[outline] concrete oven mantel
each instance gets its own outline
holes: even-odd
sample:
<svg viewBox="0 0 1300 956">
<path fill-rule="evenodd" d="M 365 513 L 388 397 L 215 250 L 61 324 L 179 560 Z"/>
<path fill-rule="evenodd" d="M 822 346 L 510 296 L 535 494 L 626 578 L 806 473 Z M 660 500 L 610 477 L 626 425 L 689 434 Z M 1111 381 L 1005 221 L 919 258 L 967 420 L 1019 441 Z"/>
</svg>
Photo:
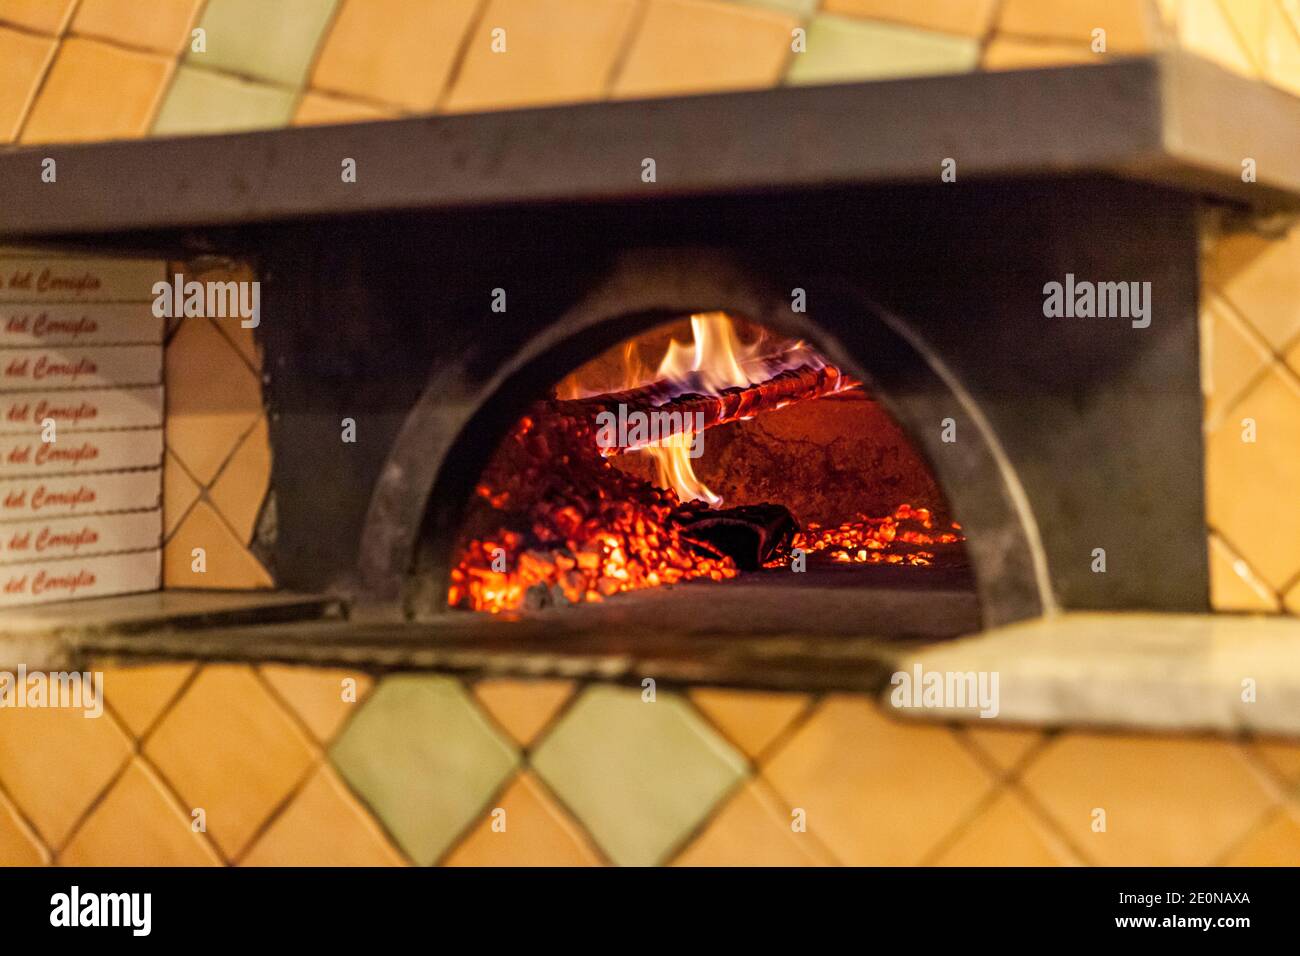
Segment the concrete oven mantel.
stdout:
<svg viewBox="0 0 1300 956">
<path fill-rule="evenodd" d="M 1259 219 L 1300 212 L 1300 101 L 1183 53 L 1085 67 L 974 74 L 135 142 L 0 149 L 0 242 L 30 246 L 248 258 L 268 280 L 263 328 L 282 592 L 221 594 L 168 591 L 7 613 L 0 625 L 0 668 L 82 667 L 106 660 L 257 661 L 488 675 L 884 694 L 898 670 L 998 671 L 1004 684 L 1000 722 L 1300 734 L 1300 620 L 1200 614 L 1208 608 L 1197 342 L 1198 211 L 1208 206 Z M 1017 591 L 1016 566 L 977 553 L 982 590 L 937 591 L 923 600 L 886 585 L 864 606 L 845 589 L 798 597 L 821 610 L 814 622 L 788 599 L 793 589 L 741 583 L 690 603 L 674 602 L 691 584 L 507 622 L 464 613 L 403 616 L 396 600 L 376 611 L 356 566 L 365 530 L 456 528 L 427 505 L 443 487 L 388 457 L 426 395 L 425 422 L 438 440 L 513 409 L 480 401 L 488 386 L 543 384 L 538 360 L 570 347 L 552 322 L 598 296 L 605 255 L 658 251 L 667 236 L 683 261 L 716 246 L 775 268 L 766 279 L 826 271 L 854 293 L 860 272 L 888 278 L 899 310 L 968 364 L 932 363 L 977 387 L 963 392 L 1013 453 L 998 468 L 1023 467 L 1016 507 L 1066 529 L 1023 548 L 1010 520 L 984 538 L 1031 568 L 1034 588 Z M 1040 336 L 1042 276 L 1081 260 L 1109 275 L 1161 281 L 1166 323 L 1138 344 L 1118 325 Z M 828 279 L 821 301 L 846 360 L 903 338 Z M 407 376 L 381 398 L 362 431 L 378 450 L 359 464 L 336 451 L 340 402 L 353 402 L 377 373 Z M 473 325 L 502 270 L 534 297 L 515 347 Z M 1111 550 L 1115 567 L 1140 568 L 1125 586 L 1087 574 L 1083 534 L 1119 514 L 1137 529 Z M 935 375 L 891 407 L 929 423 L 950 398 Z M 920 383 L 921 357 L 883 347 L 877 384 Z M 1019 411 L 1035 388 L 1060 387 L 1059 400 L 1029 429 Z M 963 504 L 998 500 L 1003 486 L 971 481 Z M 1013 375 L 978 368 L 997 351 L 1018 353 Z M 600 318 L 609 326 L 651 314 L 624 303 Z M 955 322 L 953 304 L 974 302 L 985 325 Z M 405 463 L 433 462 L 435 442 L 415 442 Z M 418 514 L 384 508 L 383 481 Z M 962 445 L 974 478 L 998 470 Z M 924 250 L 914 271 L 891 238 Z M 908 618 L 905 638 L 877 624 L 891 616 Z M 967 720 L 969 713 L 919 711 L 904 716 Z M 390 278 L 409 276 L 414 296 L 397 297 Z M 1099 477 L 1080 476 L 1079 459 L 1093 452 Z M 1241 702 L 1242 680 L 1257 682 L 1257 703 Z M 57 160 L 57 182 L 41 183 L 44 159 Z M 443 274 L 429 279 L 429 248 L 438 250 Z M 941 182 L 942 162 L 956 160 L 957 182 Z M 1132 415 L 1134 397 L 1150 386 L 1151 403 Z M 409 540 L 387 549 L 414 565 Z M 1169 533 L 1152 531 L 1151 512 L 1170 519 Z M 339 176 L 345 159 L 356 160 L 356 183 Z M 1097 396 L 1110 386 L 1118 397 L 1109 413 Z M 641 180 L 644 159 L 655 159 L 655 182 Z"/>
<path fill-rule="evenodd" d="M 240 134 L 0 150 L 0 238 L 53 236 L 102 241 L 106 232 L 153 233 L 370 213 L 543 203 L 619 201 L 825 187 L 938 183 L 943 159 L 956 159 L 958 182 L 1014 177 L 1103 175 L 1190 191 L 1263 212 L 1300 208 L 1300 99 L 1236 76 L 1184 52 L 1117 60 L 1113 65 L 972 74 L 436 117 Z M 357 182 L 343 183 L 340 164 L 345 157 L 357 160 Z M 42 161 L 57 160 L 57 184 L 41 183 Z M 656 183 L 640 179 L 645 157 L 656 160 Z M 1257 181 L 1243 182 L 1242 163 L 1254 159 Z"/>
</svg>

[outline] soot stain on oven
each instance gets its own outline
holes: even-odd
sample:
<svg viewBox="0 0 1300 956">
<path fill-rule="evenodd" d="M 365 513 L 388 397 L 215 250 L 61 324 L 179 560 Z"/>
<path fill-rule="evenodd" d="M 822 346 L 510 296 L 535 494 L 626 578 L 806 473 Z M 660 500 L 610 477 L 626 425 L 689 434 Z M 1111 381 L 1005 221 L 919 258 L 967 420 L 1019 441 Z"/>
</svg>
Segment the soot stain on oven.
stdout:
<svg viewBox="0 0 1300 956">
<path fill-rule="evenodd" d="M 510 430 L 481 474 L 457 541 L 447 607 L 509 615 L 620 599 L 627 592 L 697 583 L 722 586 L 736 578 L 767 580 L 792 573 L 869 587 L 875 566 L 906 568 L 943 586 L 969 586 L 962 527 L 954 520 L 932 472 L 901 429 L 864 387 L 809 343 L 777 333 L 732 312 L 719 311 L 693 314 L 629 338 L 579 367 L 531 405 Z"/>
</svg>

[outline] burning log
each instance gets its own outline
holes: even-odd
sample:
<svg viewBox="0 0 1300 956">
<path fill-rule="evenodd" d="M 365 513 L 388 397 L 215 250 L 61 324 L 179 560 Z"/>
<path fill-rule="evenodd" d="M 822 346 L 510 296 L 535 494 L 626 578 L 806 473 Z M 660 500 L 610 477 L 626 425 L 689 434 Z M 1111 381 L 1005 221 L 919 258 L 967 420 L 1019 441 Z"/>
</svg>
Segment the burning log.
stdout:
<svg viewBox="0 0 1300 956">
<path fill-rule="evenodd" d="M 710 510 L 687 504 L 673 512 L 669 522 L 677 531 L 681 539 L 711 556 L 732 559 L 740 570 L 757 570 L 772 561 L 780 560 L 787 554 L 792 541 L 799 530 L 797 522 L 787 508 L 778 504 L 764 504 L 716 510 Z"/>
<path fill-rule="evenodd" d="M 632 413 L 639 413 L 653 424 L 642 441 L 632 435 L 632 428 L 618 427 L 616 442 L 601 442 L 606 454 L 636 450 L 666 439 L 732 421 L 748 418 L 798 402 L 838 392 L 858 384 L 833 366 L 803 366 L 778 372 L 773 377 L 749 386 L 728 388 L 715 395 L 681 390 L 691 385 L 661 381 L 637 388 L 585 398 L 552 401 L 550 413 L 562 418 L 596 423 L 599 415 L 612 415 L 622 426 Z"/>
</svg>

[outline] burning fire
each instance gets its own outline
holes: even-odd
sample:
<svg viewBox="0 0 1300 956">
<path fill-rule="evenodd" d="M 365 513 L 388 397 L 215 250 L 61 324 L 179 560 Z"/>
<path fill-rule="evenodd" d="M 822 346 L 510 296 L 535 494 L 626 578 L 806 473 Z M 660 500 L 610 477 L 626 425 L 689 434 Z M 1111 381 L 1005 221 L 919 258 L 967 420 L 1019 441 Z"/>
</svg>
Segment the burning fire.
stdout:
<svg viewBox="0 0 1300 956">
<path fill-rule="evenodd" d="M 752 530 L 768 567 L 787 564 L 789 545 L 845 562 L 927 564 L 935 556 L 922 548 L 962 540 L 957 531 L 936 530 L 930 511 L 903 505 L 887 518 L 859 518 L 831 529 L 809 524 L 790 541 L 791 516 L 779 506 L 712 512 L 690 503 L 700 501 L 717 510 L 723 501 L 696 476 L 688 453 L 694 433 L 686 430 L 648 443 L 609 448 L 598 445 L 593 411 L 616 401 L 652 409 L 695 409 L 683 422 L 703 421 L 707 427 L 857 386 L 806 343 L 761 335 L 746 342 L 727 313 L 691 315 L 691 343 L 669 340 L 657 365 L 644 364 L 635 340 L 623 348 L 620 367 L 596 382 L 587 367 L 559 383 L 555 399 L 538 402 L 508 435 L 485 471 L 465 523 L 460 554 L 451 575 L 448 605 L 492 612 L 600 601 L 615 593 L 703 578 L 721 580 L 739 575 L 738 561 L 755 568 L 752 549 L 745 557 L 719 543 L 719 537 Z M 645 454 L 654 458 L 658 480 L 653 484 L 614 466 L 609 458 L 619 454 Z M 723 532 L 710 514 L 723 515 Z"/>
<path fill-rule="evenodd" d="M 782 373 L 799 367 L 814 370 L 828 368 L 828 363 L 816 350 L 801 340 L 779 340 L 762 332 L 751 342 L 743 342 L 731 316 L 724 312 L 697 313 L 690 317 L 692 340 L 689 345 L 670 338 L 660 362 L 655 369 L 643 362 L 635 340 L 624 344 L 622 377 L 616 384 L 584 382 L 583 369 L 561 381 L 556 390 L 559 398 L 576 399 L 654 385 L 663 405 L 685 395 L 717 396 L 729 389 L 740 389 L 770 381 Z M 628 451 L 646 454 L 655 460 L 658 487 L 671 488 L 682 502 L 702 501 L 717 509 L 724 501 L 696 476 L 688 451 L 692 445 L 693 431 L 682 431 L 667 438 Z M 846 376 L 837 376 L 835 386 L 825 392 L 844 390 L 859 384 Z M 772 404 L 767 410 L 784 407 L 789 401 Z"/>
<path fill-rule="evenodd" d="M 950 530 L 936 530 L 933 515 L 928 508 L 914 508 L 905 502 L 890 515 L 876 519 L 860 514 L 853 520 L 828 529 L 810 521 L 795 537 L 792 546 L 811 553 L 826 552 L 832 560 L 844 563 L 930 565 L 935 558 L 934 552 L 923 549 L 927 546 L 955 544 L 964 540 L 960 524 L 950 523 Z M 779 567 L 788 564 L 788 555 L 769 563 L 768 567 Z"/>
</svg>

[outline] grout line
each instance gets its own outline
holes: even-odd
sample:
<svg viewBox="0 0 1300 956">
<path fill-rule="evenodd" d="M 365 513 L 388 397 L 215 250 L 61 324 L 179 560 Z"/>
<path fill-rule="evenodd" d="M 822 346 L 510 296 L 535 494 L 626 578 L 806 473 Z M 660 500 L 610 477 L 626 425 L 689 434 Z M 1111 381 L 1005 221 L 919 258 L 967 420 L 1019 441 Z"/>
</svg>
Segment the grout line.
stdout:
<svg viewBox="0 0 1300 956">
<path fill-rule="evenodd" d="M 286 125 L 292 126 L 306 95 L 311 86 L 312 78 L 327 45 L 339 20 L 343 9 L 351 0 L 335 0 L 328 19 L 322 27 L 306 69 L 301 80 L 297 85 Z"/>
<path fill-rule="evenodd" d="M 1207 523 L 1208 532 L 1218 538 L 1223 546 L 1227 548 L 1236 559 L 1244 562 L 1252 575 L 1259 584 L 1268 591 L 1270 596 L 1282 607 L 1282 595 L 1273 588 L 1250 560 L 1246 558 L 1243 550 L 1221 529 Z M 1221 611 L 1212 608 L 1210 613 L 1247 613 L 1252 614 L 1261 613 L 1257 611 Z M 1273 610 L 1272 614 L 1286 614 L 1285 611 Z M 1209 548 L 1209 542 L 1207 536 L 1207 553 Z M 1300 579 L 1299 573 L 1296 579 Z"/>
<path fill-rule="evenodd" d="M 477 696 L 472 689 L 485 678 L 471 680 L 448 675 L 459 682 L 477 710 L 504 739 L 518 750 L 519 762 L 501 792 L 526 771 L 581 834 L 583 846 L 590 851 L 606 866 L 615 866 L 614 862 L 605 851 L 578 812 L 564 800 L 532 763 L 531 755 L 576 703 L 592 682 L 566 678 L 546 679 L 566 681 L 574 685 L 572 691 L 527 744 L 519 743 Z M 434 862 L 433 866 L 442 866 L 450 856 L 473 833 L 471 823 Z"/>
<path fill-rule="evenodd" d="M 107 686 L 100 690 L 105 699 L 101 702 L 104 709 L 104 714 L 123 736 L 128 744 L 128 752 L 125 758 L 108 780 L 83 809 L 58 846 L 53 848 L 52 864 L 58 865 L 59 856 L 65 852 L 77 835 L 97 809 L 101 806 L 118 783 L 125 775 L 134 759 L 139 753 L 138 743 L 134 735 L 124 721 L 107 701 Z"/>
<path fill-rule="evenodd" d="M 443 87 L 434 98 L 433 113 L 445 113 L 452 93 L 460 79 L 474 40 L 485 19 L 492 0 L 478 0 L 478 5 L 470 19 L 443 83 Z"/>
<path fill-rule="evenodd" d="M 1252 748 L 1254 737 L 1243 736 L 1233 740 L 1224 741 L 1247 767 L 1261 787 L 1274 802 L 1263 810 L 1258 817 L 1234 839 L 1229 841 L 1207 865 L 1212 866 L 1226 866 L 1230 858 L 1281 815 L 1289 815 L 1291 808 L 1291 800 L 1296 791 L 1296 786 L 1291 784 Z"/>
<path fill-rule="evenodd" d="M 44 856 L 44 862 L 48 865 L 53 865 L 55 858 L 54 851 L 30 817 L 14 796 L 10 793 L 4 784 L 3 779 L 0 779 L 0 796 L 12 809 L 13 815 L 17 817 L 19 827 L 37 846 Z"/>
<path fill-rule="evenodd" d="M 58 34 L 53 37 L 56 41 L 55 47 L 43 69 L 40 77 L 28 99 L 27 107 L 14 132 L 11 144 L 18 145 L 23 144 L 23 136 L 29 124 L 40 97 L 45 88 L 53 69 L 64 49 L 64 33 L 68 24 L 73 20 L 81 1 L 76 0 L 70 8 Z"/>
<path fill-rule="evenodd" d="M 630 59 L 632 50 L 640 36 L 650 10 L 650 0 L 637 0 L 637 7 L 633 11 L 624 35 L 619 39 L 618 47 L 607 70 L 603 87 L 604 99 L 614 99 L 616 86 Z"/>
</svg>

